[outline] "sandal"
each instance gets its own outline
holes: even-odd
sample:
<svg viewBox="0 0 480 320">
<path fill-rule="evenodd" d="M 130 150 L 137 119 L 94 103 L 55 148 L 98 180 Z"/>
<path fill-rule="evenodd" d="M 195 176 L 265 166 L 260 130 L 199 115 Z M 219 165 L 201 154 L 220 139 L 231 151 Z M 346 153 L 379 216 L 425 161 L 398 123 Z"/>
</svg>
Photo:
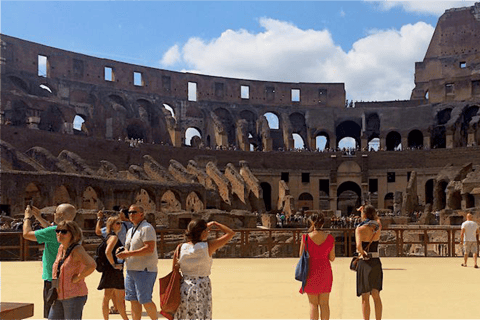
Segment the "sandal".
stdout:
<svg viewBox="0 0 480 320">
<path fill-rule="evenodd" d="M 460 265 L 463 267 L 467 267 L 467 265 L 463 263 Z"/>
<path fill-rule="evenodd" d="M 479 268 L 478 265 L 475 265 L 474 268 Z"/>
<path fill-rule="evenodd" d="M 109 314 L 119 314 L 119 311 L 114 308 L 114 306 L 112 306 L 111 308 L 110 306 Z"/>
</svg>

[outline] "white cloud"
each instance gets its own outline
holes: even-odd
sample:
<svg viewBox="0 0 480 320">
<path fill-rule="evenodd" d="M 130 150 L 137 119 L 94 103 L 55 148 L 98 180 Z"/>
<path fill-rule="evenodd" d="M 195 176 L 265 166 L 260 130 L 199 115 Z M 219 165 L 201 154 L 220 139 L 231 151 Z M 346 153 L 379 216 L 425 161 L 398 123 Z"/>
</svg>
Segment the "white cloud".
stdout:
<svg viewBox="0 0 480 320">
<path fill-rule="evenodd" d="M 381 8 L 385 10 L 389 10 L 394 7 L 398 6 L 403 8 L 406 12 L 415 12 L 429 14 L 438 15 L 442 15 L 446 10 L 451 8 L 466 7 L 472 6 L 476 1 L 438 1 L 434 0 L 420 1 L 400 1 L 386 0 L 384 1 L 376 2 L 379 6 Z"/>
<path fill-rule="evenodd" d="M 180 61 L 181 61 L 181 56 L 180 52 L 179 47 L 178 45 L 174 45 L 164 54 L 160 62 L 161 66 L 168 67 L 173 65 Z"/>
<path fill-rule="evenodd" d="M 258 21 L 265 31 L 257 33 L 252 33 L 245 30 L 227 30 L 218 37 L 209 41 L 198 38 L 189 39 L 181 51 L 177 46 L 171 47 L 161 61 L 169 61 L 168 55 L 175 56 L 175 61 L 182 59 L 187 63 L 190 72 L 229 77 L 273 81 L 300 82 L 336 82 L 345 83 L 348 99 L 368 101 L 376 100 L 380 101 L 402 99 L 408 99 L 414 86 L 414 66 L 416 61 L 422 61 L 434 30 L 432 26 L 422 22 L 404 26 L 399 30 L 374 30 L 367 36 L 355 42 L 349 52 L 343 51 L 341 47 L 335 44 L 329 30 L 303 30 L 290 23 L 267 18 L 263 18 Z"/>
</svg>

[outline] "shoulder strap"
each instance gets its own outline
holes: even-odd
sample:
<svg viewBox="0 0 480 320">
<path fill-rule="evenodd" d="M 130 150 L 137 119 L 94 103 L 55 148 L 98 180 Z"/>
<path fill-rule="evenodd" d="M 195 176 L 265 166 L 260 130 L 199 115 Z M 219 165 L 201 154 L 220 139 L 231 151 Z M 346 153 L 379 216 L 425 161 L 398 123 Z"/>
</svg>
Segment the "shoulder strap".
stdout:
<svg viewBox="0 0 480 320">
<path fill-rule="evenodd" d="M 60 260 L 57 266 L 57 280 L 59 276 L 60 275 L 61 267 L 72 251 L 77 245 L 79 245 L 78 243 L 74 243 L 67 248 L 64 258 Z"/>
<path fill-rule="evenodd" d="M 304 237 L 305 248 L 304 250 L 308 252 L 308 234 L 305 234 Z"/>
</svg>

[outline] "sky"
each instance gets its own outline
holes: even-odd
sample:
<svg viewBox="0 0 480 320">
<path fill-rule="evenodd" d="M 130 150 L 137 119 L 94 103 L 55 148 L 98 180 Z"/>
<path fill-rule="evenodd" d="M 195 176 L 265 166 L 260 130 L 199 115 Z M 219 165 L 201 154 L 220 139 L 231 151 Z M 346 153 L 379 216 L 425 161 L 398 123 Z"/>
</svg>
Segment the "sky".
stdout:
<svg viewBox="0 0 480 320">
<path fill-rule="evenodd" d="M 414 85 L 414 63 L 423 60 L 438 19 L 447 8 L 472 6 L 474 1 L 283 1 L 26 1 L 0 1 L 1 33 L 50 46 L 93 56 L 162 69 L 236 78 L 285 82 L 307 82 L 344 83 L 348 100 L 371 101 L 408 100 Z"/>
</svg>

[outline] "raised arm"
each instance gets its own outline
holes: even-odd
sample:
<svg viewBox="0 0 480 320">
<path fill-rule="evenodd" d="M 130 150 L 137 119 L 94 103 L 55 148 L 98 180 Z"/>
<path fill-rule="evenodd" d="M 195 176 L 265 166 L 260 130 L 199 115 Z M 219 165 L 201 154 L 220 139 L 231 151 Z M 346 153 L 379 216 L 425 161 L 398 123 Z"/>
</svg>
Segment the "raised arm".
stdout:
<svg viewBox="0 0 480 320">
<path fill-rule="evenodd" d="M 214 221 L 207 223 L 207 228 L 211 229 L 215 227 L 219 229 L 226 234 L 217 239 L 212 240 L 208 242 L 208 247 L 209 255 L 212 256 L 215 251 L 219 249 L 229 242 L 233 237 L 236 234 L 233 230 L 226 226 L 218 222 Z"/>
<path fill-rule="evenodd" d="M 101 230 L 103 226 L 103 219 L 104 215 L 102 210 L 101 210 L 97 212 L 97 220 L 95 228 L 95 234 L 98 236 L 102 237 L 102 232 Z"/>
<path fill-rule="evenodd" d="M 45 219 L 41 216 L 41 212 L 40 211 L 37 207 L 33 206 L 32 207 L 32 212 L 35 217 L 40 224 L 41 224 L 42 228 L 46 228 L 50 226 L 51 225 L 50 222 Z"/>
<path fill-rule="evenodd" d="M 23 221 L 23 238 L 27 240 L 33 241 L 37 241 L 35 234 L 35 233 L 32 229 L 32 218 L 34 218 L 32 210 L 30 206 L 31 205 L 28 205 L 25 211 L 25 213 Z"/>
</svg>

